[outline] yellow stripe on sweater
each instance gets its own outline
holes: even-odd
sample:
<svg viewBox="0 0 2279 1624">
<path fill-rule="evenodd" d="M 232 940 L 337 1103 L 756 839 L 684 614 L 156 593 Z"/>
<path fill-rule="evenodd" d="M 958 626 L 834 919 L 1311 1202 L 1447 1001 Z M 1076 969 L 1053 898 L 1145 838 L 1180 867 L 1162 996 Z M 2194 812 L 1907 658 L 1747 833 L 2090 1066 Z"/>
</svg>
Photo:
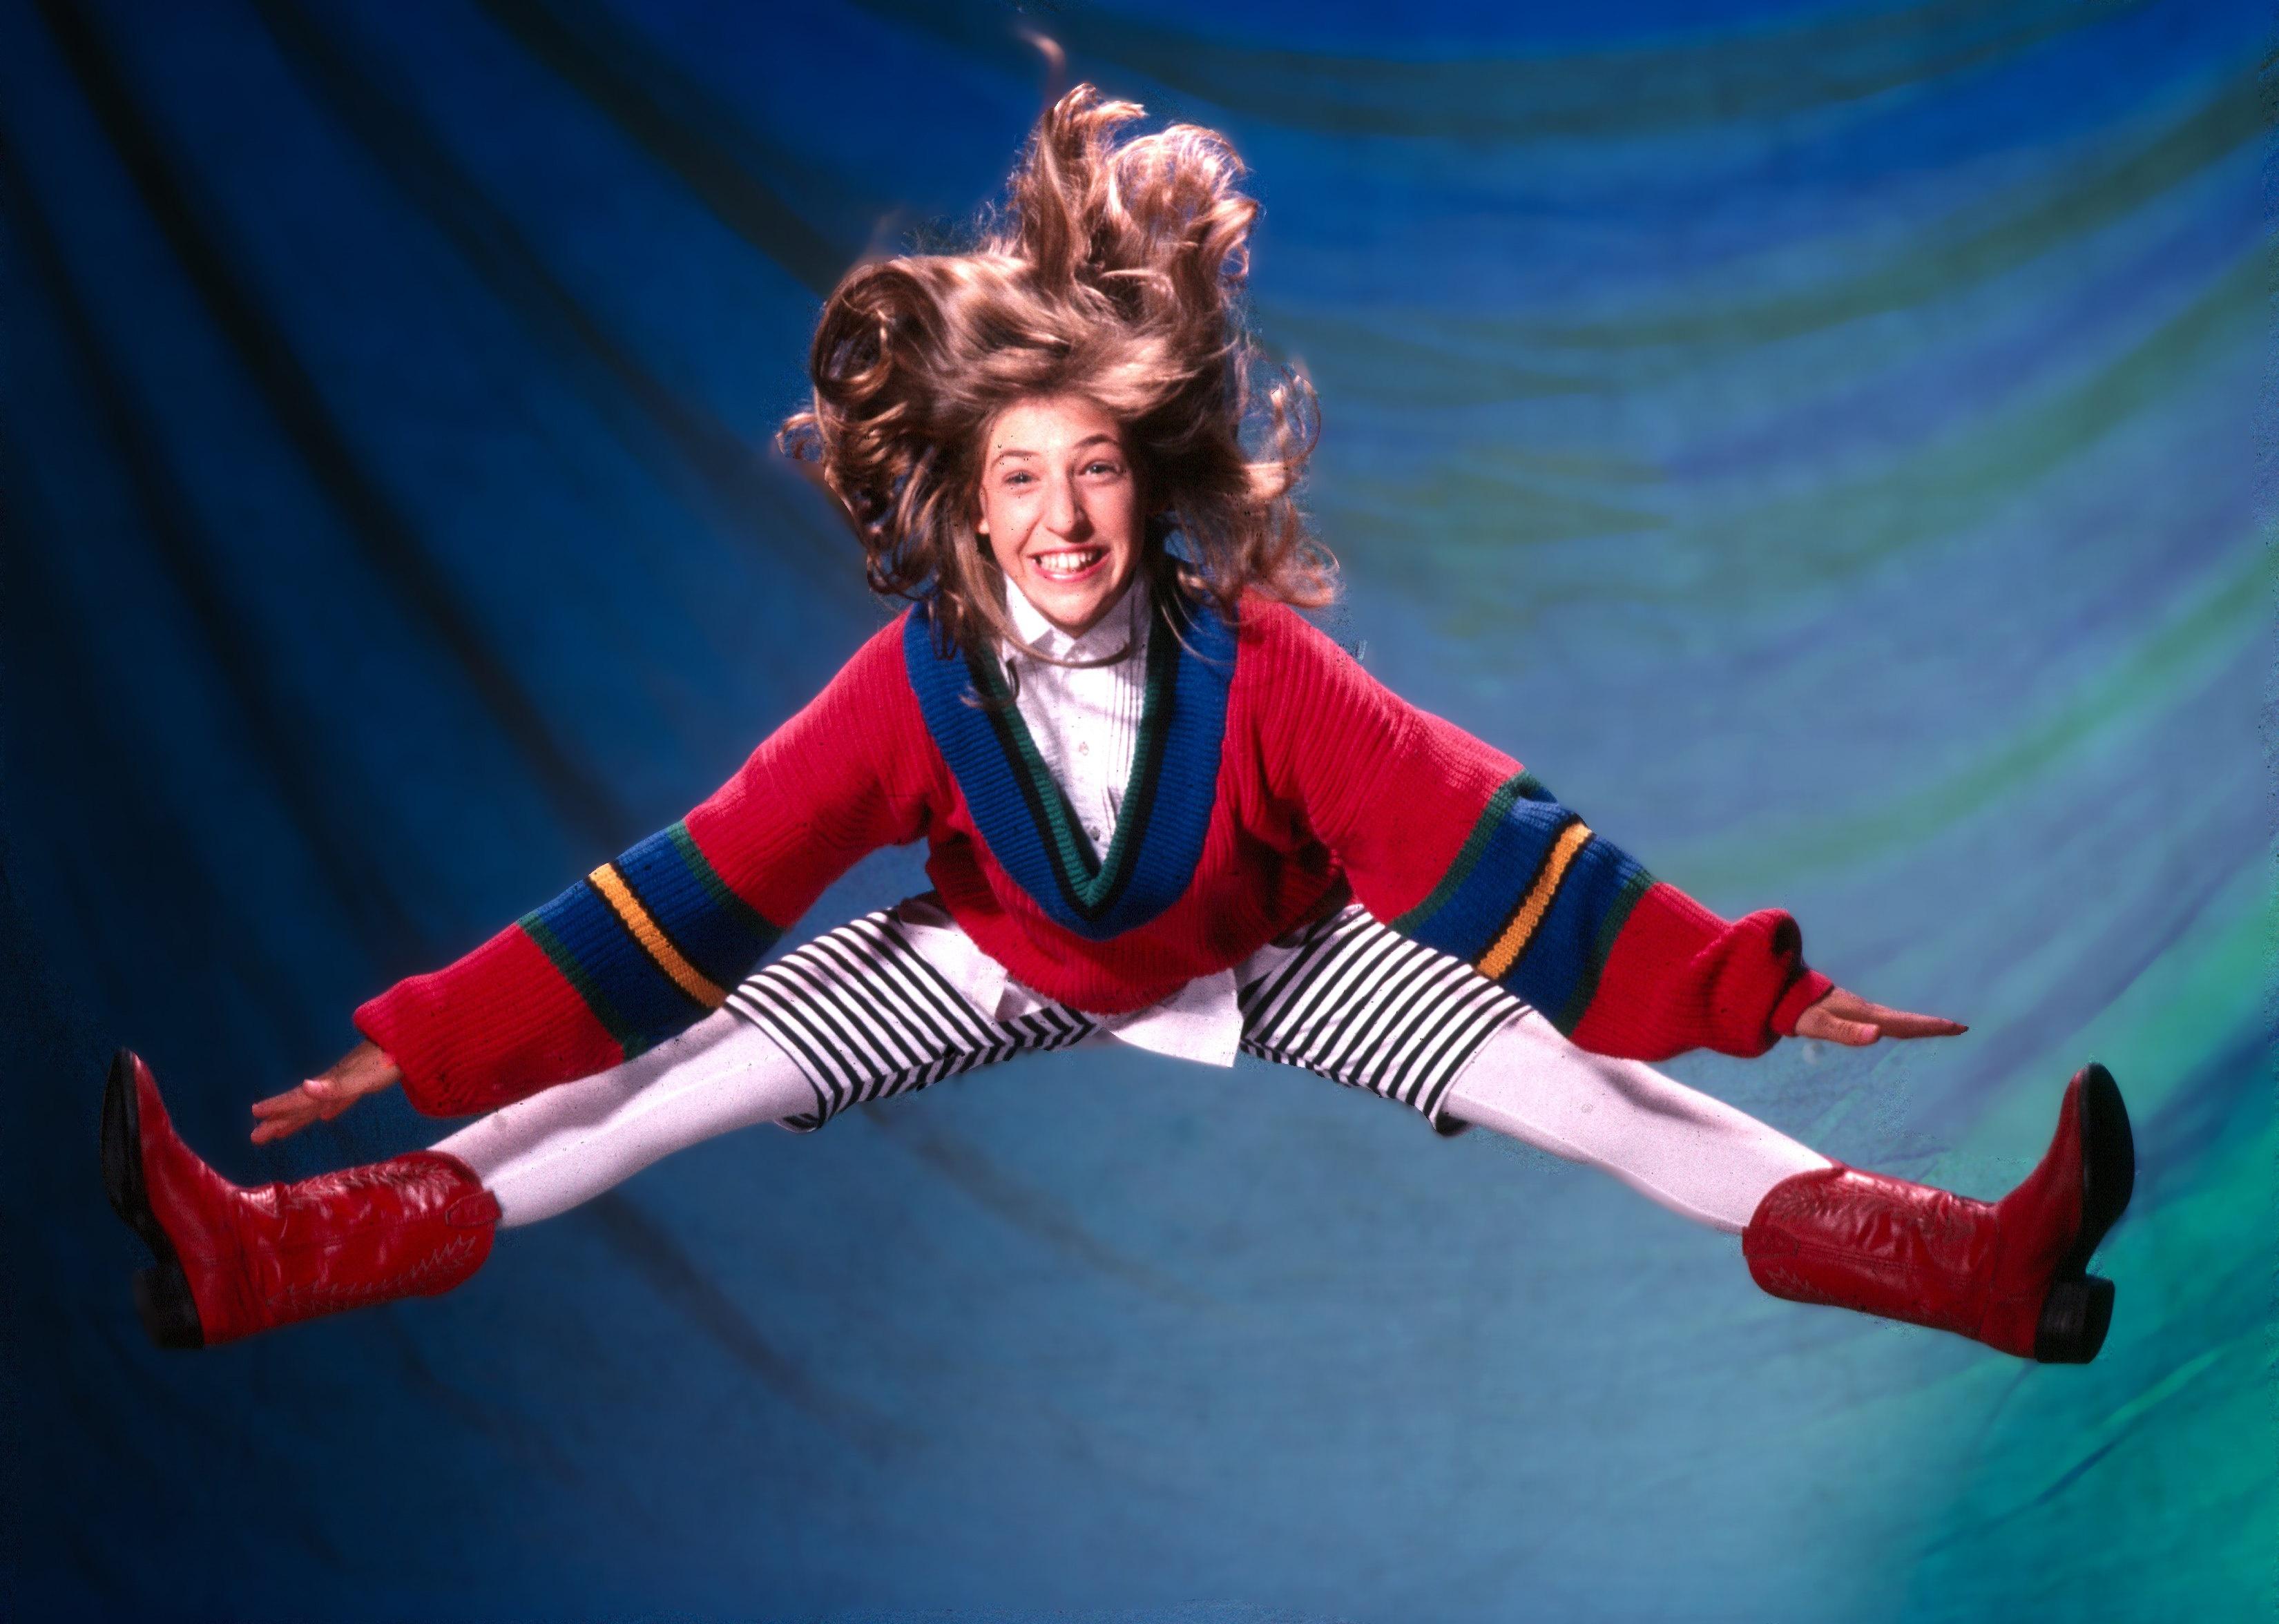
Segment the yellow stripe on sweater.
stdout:
<svg viewBox="0 0 2279 1624">
<path fill-rule="evenodd" d="M 1559 835 L 1538 879 L 1504 931 L 1477 963 L 1481 973 L 1492 980 L 1500 978 L 1520 957 L 1549 908 L 1565 873 L 1578 851 L 1592 837 L 1592 831 L 1578 821 L 1570 824 Z"/>
<path fill-rule="evenodd" d="M 658 965 L 687 994 L 708 1008 L 718 1008 L 725 1001 L 725 992 L 708 980 L 679 953 L 610 863 L 605 863 L 590 873 L 589 881 L 610 905 L 626 929 Z"/>
</svg>

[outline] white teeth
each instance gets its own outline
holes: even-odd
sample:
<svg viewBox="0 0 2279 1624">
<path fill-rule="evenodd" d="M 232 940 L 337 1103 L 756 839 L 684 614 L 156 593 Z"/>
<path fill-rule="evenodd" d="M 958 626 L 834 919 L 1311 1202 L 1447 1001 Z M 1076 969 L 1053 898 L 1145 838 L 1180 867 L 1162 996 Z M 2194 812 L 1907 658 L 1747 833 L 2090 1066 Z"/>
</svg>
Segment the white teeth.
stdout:
<svg viewBox="0 0 2279 1624">
<path fill-rule="evenodd" d="M 1105 555 L 1105 548 L 1093 548 L 1078 551 L 1039 555 L 1032 558 L 1033 566 L 1041 573 L 1047 575 L 1073 575 L 1089 568 Z"/>
</svg>

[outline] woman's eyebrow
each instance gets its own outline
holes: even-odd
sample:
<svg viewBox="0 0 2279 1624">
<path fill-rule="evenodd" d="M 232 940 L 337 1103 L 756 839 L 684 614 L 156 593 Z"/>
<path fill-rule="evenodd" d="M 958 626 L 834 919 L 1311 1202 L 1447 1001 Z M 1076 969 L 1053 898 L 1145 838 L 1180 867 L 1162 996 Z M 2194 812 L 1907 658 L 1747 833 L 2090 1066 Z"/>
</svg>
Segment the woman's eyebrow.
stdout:
<svg viewBox="0 0 2279 1624">
<path fill-rule="evenodd" d="M 1122 449 L 1121 442 L 1116 435 L 1102 431 L 1077 442 L 1069 448 L 1072 452 L 1078 451 L 1104 441 L 1120 453 Z M 1030 448 L 1005 447 L 999 448 L 991 460 L 991 466 L 1008 458 L 1037 456 L 1040 454 Z"/>
</svg>

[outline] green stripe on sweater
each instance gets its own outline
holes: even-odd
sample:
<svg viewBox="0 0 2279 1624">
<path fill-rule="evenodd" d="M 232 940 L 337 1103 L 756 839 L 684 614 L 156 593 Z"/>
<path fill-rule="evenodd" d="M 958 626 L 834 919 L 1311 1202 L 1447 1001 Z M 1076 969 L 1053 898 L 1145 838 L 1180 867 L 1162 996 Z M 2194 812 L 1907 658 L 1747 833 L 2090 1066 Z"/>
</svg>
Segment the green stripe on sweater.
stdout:
<svg viewBox="0 0 2279 1624">
<path fill-rule="evenodd" d="M 569 983 L 620 1050 L 623 1058 L 631 1058 L 644 1047 L 638 1032 L 618 1014 L 595 981 L 534 911 L 520 919 L 519 925 L 541 949 L 565 981 Z"/>
<path fill-rule="evenodd" d="M 1392 922 L 1392 929 L 1411 936 L 1462 886 L 1485 854 L 1497 829 L 1516 800 L 1549 801 L 1552 797 L 1532 773 L 1523 770 L 1500 785 L 1477 819 L 1448 870 L 1423 900 Z"/>
</svg>

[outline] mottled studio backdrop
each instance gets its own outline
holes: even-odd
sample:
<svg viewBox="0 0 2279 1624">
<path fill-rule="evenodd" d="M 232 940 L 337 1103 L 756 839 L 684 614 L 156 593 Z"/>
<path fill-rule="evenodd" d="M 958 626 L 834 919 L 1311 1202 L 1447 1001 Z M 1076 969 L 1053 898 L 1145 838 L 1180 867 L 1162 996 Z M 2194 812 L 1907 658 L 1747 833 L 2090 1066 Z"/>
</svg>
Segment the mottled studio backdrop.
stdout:
<svg viewBox="0 0 2279 1624">
<path fill-rule="evenodd" d="M 1632 0 L 1622 5 L 747 4 L 742 0 L 12 0 L 0 9 L 0 644 L 7 1565 L 19 1616 L 1278 1620 L 2226 1620 L 2270 1616 L 2279 1528 L 2274 1465 L 2269 695 L 2265 18 L 2257 0 Z M 1230 1075 L 1119 1053 L 1033 1061 L 848 1119 L 810 1141 L 764 1129 L 702 1146 L 568 1217 L 509 1235 L 470 1288 L 196 1357 L 145 1347 L 125 1291 L 140 1249 L 104 1208 L 94 1153 L 102 1061 L 122 1041 L 150 1055 L 191 1141 L 248 1182 L 393 1154 L 437 1133 L 393 1099 L 265 1153 L 246 1145 L 247 1104 L 333 1059 L 363 996 L 456 954 L 710 791 L 882 617 L 821 500 L 764 447 L 792 405 L 819 295 L 856 257 L 948 231 L 994 193 L 1045 89 L 1027 27 L 1063 41 L 1073 75 L 1232 134 L 1265 206 L 1253 283 L 1261 332 L 1318 380 L 1327 421 L 1310 502 L 1352 587 L 1334 629 L 1389 683 L 1521 756 L 1594 823 L 1719 909 L 1793 908 L 1815 962 L 1869 996 L 1969 1021 L 1953 1043 L 1671 1067 L 1845 1160 L 1994 1196 L 2040 1154 L 2065 1076 L 2097 1055 L 2123 1081 L 2143 1153 L 2137 1203 L 2103 1253 L 2120 1295 L 2112 1342 L 2088 1369 L 2035 1369 L 1956 1340 L 1761 1297 L 1729 1239 L 1488 1135 L 1441 1143 L 1398 1107 L 1247 1061 Z M 917 887 L 914 854 L 862 866 L 795 935 Z"/>
</svg>

